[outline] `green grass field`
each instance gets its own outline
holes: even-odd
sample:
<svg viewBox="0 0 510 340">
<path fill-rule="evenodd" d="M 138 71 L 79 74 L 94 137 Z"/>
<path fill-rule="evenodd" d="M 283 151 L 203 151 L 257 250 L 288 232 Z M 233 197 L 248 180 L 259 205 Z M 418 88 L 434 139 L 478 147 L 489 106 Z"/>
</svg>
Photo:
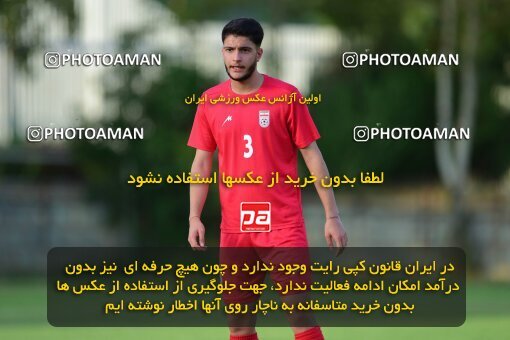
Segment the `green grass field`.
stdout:
<svg viewBox="0 0 510 340">
<path fill-rule="evenodd" d="M 163 339 L 182 339 L 191 338 L 212 340 L 217 339 L 228 339 L 227 327 L 203 328 L 199 327 L 178 328 L 54 328 L 46 322 L 46 290 L 44 281 L 0 281 L 0 339 L 88 339 L 92 337 L 124 340 L 147 338 L 152 340 Z M 510 284 L 504 284 L 473 282 L 469 282 L 467 294 L 467 321 L 462 327 L 440 328 L 378 328 L 372 327 L 364 328 L 352 327 L 324 328 L 323 331 L 327 339 L 349 339 L 354 337 L 358 339 L 410 339 L 414 340 L 425 339 L 510 339 Z M 287 326 L 277 328 L 258 328 L 259 339 L 293 339 L 291 330 Z"/>
</svg>

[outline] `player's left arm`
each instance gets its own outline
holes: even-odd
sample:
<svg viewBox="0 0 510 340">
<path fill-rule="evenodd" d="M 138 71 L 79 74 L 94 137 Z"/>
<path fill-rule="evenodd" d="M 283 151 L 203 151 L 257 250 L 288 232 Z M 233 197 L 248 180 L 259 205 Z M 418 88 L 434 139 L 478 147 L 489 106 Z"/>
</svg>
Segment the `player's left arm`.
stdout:
<svg viewBox="0 0 510 340">
<path fill-rule="evenodd" d="M 300 150 L 309 171 L 312 174 L 318 178 L 314 184 L 324 208 L 326 220 L 325 225 L 325 237 L 329 247 L 336 246 L 338 253 L 340 252 L 342 248 L 347 246 L 347 235 L 340 218 L 334 195 L 332 188 L 328 188 L 321 185 L 321 179 L 330 175 L 322 155 L 315 141 Z"/>
</svg>

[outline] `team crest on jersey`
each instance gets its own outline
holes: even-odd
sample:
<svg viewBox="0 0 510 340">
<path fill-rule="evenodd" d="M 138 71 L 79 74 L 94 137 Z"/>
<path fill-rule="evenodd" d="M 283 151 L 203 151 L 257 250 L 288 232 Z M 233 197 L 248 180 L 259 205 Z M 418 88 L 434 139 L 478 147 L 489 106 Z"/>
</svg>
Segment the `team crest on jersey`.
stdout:
<svg viewBox="0 0 510 340">
<path fill-rule="evenodd" d="M 265 128 L 269 126 L 270 122 L 270 111 L 268 110 L 260 110 L 259 113 L 259 125 L 263 128 Z"/>
</svg>

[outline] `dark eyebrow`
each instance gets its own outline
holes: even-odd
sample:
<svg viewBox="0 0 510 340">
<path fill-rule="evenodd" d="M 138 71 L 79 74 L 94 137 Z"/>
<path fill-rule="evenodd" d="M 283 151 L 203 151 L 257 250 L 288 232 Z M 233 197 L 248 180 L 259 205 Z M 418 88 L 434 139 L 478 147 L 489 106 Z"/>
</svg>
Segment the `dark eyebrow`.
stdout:
<svg viewBox="0 0 510 340">
<path fill-rule="evenodd" d="M 239 49 L 254 49 L 250 46 L 240 46 Z M 236 47 L 232 46 L 223 46 L 223 48 L 232 48 L 232 49 Z"/>
</svg>

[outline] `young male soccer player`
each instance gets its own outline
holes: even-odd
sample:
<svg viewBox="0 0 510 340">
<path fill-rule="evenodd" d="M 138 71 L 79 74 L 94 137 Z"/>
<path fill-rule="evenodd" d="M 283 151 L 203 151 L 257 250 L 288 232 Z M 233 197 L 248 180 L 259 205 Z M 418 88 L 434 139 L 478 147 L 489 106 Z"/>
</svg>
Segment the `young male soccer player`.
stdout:
<svg viewBox="0 0 510 340">
<path fill-rule="evenodd" d="M 257 72 L 257 65 L 263 54 L 261 46 L 264 31 L 255 19 L 241 18 L 229 22 L 222 31 L 222 53 L 226 71 L 230 79 L 206 91 L 203 96 L 205 100 L 198 106 L 188 145 L 197 149 L 191 169 L 192 174 L 199 174 L 204 177 L 210 176 L 214 151 L 218 148 L 219 174 L 220 180 L 225 175 L 235 178 L 249 176 L 263 178 L 264 184 L 232 184 L 220 183 L 220 196 L 222 217 L 220 247 L 308 247 L 302 210 L 300 188 L 287 183 L 270 184 L 279 173 L 280 183 L 287 175 L 294 179 L 298 177 L 297 166 L 297 149 L 301 152 L 308 169 L 318 180 L 314 183 L 325 211 L 325 221 L 324 234 L 328 245 L 339 250 L 347 245 L 347 237 L 339 215 L 332 189 L 321 186 L 320 179 L 330 175 L 315 140 L 320 137 L 306 105 L 299 103 L 300 93 L 295 87 L 282 81 Z M 196 250 L 205 249 L 205 228 L 200 217 L 208 191 L 208 184 L 190 185 L 189 244 Z M 323 339 L 320 327 L 292 325 L 296 339 Z M 257 339 L 255 328 L 230 326 L 230 339 Z M 269 102 L 269 98 L 287 98 L 283 101 Z"/>
</svg>

